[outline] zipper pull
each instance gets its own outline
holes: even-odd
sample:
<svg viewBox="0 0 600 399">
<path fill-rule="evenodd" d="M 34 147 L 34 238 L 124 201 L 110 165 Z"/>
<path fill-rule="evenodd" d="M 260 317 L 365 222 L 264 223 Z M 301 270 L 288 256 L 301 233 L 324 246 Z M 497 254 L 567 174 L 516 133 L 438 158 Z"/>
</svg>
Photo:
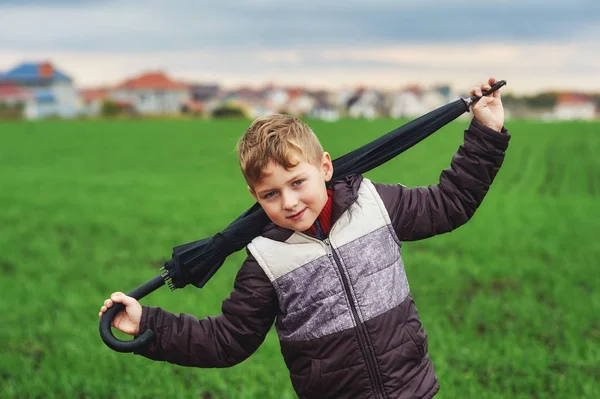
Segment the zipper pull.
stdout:
<svg viewBox="0 0 600 399">
<path fill-rule="evenodd" d="M 332 251 L 331 245 L 329 239 L 330 238 L 327 238 L 321 241 L 324 243 L 326 252 L 328 256 L 329 257 L 331 258 L 333 254 Z"/>
</svg>

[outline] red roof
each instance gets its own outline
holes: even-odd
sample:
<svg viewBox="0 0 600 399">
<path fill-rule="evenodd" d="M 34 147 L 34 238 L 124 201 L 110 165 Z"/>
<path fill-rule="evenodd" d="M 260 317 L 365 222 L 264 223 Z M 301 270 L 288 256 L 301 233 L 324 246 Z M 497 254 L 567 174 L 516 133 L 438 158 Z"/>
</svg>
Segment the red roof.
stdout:
<svg viewBox="0 0 600 399">
<path fill-rule="evenodd" d="M 97 88 L 93 89 L 85 89 L 81 90 L 80 94 L 84 102 L 88 102 L 96 100 L 100 100 L 101 101 L 109 98 L 110 92 L 109 88 Z"/>
<path fill-rule="evenodd" d="M 405 87 L 403 91 L 405 92 L 409 92 L 416 95 L 420 95 L 423 93 L 423 89 L 420 85 L 414 84 L 413 84 Z"/>
<path fill-rule="evenodd" d="M 573 105 L 588 104 L 591 102 L 588 96 L 582 94 L 574 93 L 563 93 L 558 96 L 557 101 L 558 104 L 568 104 Z"/>
<path fill-rule="evenodd" d="M 27 90 L 13 83 L 9 82 L 0 82 L 0 98 L 8 98 L 27 99 L 33 95 Z"/>
<path fill-rule="evenodd" d="M 305 94 L 305 90 L 301 88 L 289 88 L 287 91 L 289 100 L 290 99 L 294 99 L 304 94 Z"/>
<path fill-rule="evenodd" d="M 165 74 L 161 72 L 153 72 L 140 75 L 140 76 L 129 79 L 116 87 L 118 89 L 138 90 L 143 89 L 161 90 L 176 89 L 189 89 L 188 85 L 171 79 Z"/>
</svg>

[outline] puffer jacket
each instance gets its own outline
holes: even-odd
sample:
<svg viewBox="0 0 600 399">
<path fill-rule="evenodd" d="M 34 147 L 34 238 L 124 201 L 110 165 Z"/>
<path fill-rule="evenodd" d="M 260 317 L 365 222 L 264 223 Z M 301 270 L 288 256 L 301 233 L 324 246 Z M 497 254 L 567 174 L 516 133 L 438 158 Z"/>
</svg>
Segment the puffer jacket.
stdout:
<svg viewBox="0 0 600 399">
<path fill-rule="evenodd" d="M 333 182 L 332 228 L 325 240 L 272 225 L 247 247 L 248 256 L 237 275 L 232 293 L 223 303 L 221 315 L 202 319 L 186 314 L 175 315 L 156 307 L 143 307 L 140 333 L 149 328 L 157 333 L 155 340 L 138 353 L 149 358 L 186 366 L 209 367 L 228 367 L 243 361 L 259 347 L 274 322 L 293 386 L 300 398 L 431 398 L 440 389 L 428 350 L 427 338 L 410 291 L 401 254 L 401 242 L 418 240 L 451 231 L 467 222 L 481 203 L 502 163 L 510 137 L 507 131 L 495 132 L 474 119 L 464 136 L 464 142 L 452 159 L 450 167 L 442 171 L 438 185 L 410 188 L 396 184 L 379 184 L 357 175 Z"/>
</svg>

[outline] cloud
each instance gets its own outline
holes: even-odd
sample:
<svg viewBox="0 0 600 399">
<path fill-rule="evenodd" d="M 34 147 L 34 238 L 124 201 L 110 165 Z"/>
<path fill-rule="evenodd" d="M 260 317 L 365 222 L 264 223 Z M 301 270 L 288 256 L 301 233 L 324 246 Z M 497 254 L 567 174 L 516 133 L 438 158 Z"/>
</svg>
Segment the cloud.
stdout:
<svg viewBox="0 0 600 399">
<path fill-rule="evenodd" d="M 580 39 L 593 32 L 596 36 L 600 15 L 599 2 L 581 0 L 563 1 L 511 1 L 479 2 L 456 0 L 391 1 L 387 0 L 351 1 L 342 2 L 309 0 L 290 2 L 272 0 L 244 1 L 222 0 L 217 2 L 184 0 L 166 2 L 157 0 L 143 1 L 29 1 L 0 2 L 0 49 L 129 51 L 192 50 L 252 47 L 257 48 L 282 48 L 320 44 L 342 46 L 389 43 L 479 43 L 491 41 L 518 42 L 567 42 Z"/>
<path fill-rule="evenodd" d="M 600 2 L 588 0 L 559 1 L 555 0 L 497 0 L 493 2 L 458 0 L 349 0 L 342 2 L 327 0 L 280 1 L 272 0 L 173 0 L 168 3 L 158 0 L 138 1 L 130 0 L 88 1 L 50 0 L 0 0 L 0 71 L 26 60 L 50 59 L 84 85 L 112 84 L 147 70 L 163 69 L 176 78 L 232 84 L 247 83 L 284 82 L 320 86 L 371 84 L 387 87 L 419 82 L 426 83 L 445 82 L 457 87 L 468 87 L 490 75 L 509 80 L 508 90 L 523 92 L 552 87 L 600 89 L 595 73 L 600 67 Z"/>
</svg>

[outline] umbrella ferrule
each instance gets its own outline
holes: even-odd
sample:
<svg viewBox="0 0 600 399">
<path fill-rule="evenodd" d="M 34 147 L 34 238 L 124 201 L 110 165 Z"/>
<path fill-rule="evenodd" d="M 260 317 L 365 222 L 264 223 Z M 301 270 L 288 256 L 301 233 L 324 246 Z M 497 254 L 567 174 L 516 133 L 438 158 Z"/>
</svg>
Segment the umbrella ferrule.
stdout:
<svg viewBox="0 0 600 399">
<path fill-rule="evenodd" d="M 468 111 L 470 107 L 474 102 L 474 99 L 470 97 L 466 97 L 468 98 L 460 98 L 463 102 L 464 103 L 467 110 Z"/>
<path fill-rule="evenodd" d="M 171 274 L 169 270 L 168 270 L 164 267 L 163 266 L 160 270 L 160 274 L 163 279 L 170 289 L 172 291 L 173 291 L 177 288 L 175 283 L 173 279 L 170 275 Z"/>
</svg>

